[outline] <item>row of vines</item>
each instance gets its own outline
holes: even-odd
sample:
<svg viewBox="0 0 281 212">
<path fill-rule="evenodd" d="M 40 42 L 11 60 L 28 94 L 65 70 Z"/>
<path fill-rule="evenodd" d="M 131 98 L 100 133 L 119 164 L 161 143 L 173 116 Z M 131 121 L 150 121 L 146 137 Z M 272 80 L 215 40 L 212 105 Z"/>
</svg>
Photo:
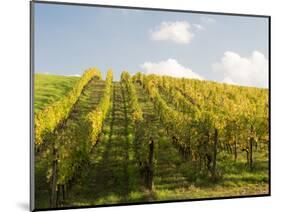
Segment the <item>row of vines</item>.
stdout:
<svg viewBox="0 0 281 212">
<path fill-rule="evenodd" d="M 135 83 L 140 83 L 149 95 L 154 104 L 162 123 L 165 127 L 167 134 L 178 148 L 184 159 L 193 164 L 198 173 L 209 175 L 215 180 L 222 176 L 217 166 L 218 156 L 220 152 L 232 155 L 236 161 L 238 152 L 246 152 L 247 165 L 251 171 L 254 167 L 253 156 L 254 152 L 254 148 L 267 146 L 269 140 L 268 136 L 269 132 L 268 125 L 268 92 L 264 89 L 239 87 L 211 82 L 188 79 L 179 79 L 165 76 L 145 75 L 139 73 L 134 76 Z"/>
<path fill-rule="evenodd" d="M 111 106 L 111 99 L 113 75 L 112 71 L 108 71 L 105 82 L 105 88 L 97 106 L 88 113 L 84 115 L 78 115 L 76 119 L 73 108 L 83 93 L 83 89 L 93 80 L 101 80 L 101 75 L 98 69 L 91 69 L 86 71 L 80 80 L 69 94 L 61 100 L 42 111 L 46 113 L 37 114 L 37 118 L 40 115 L 42 123 L 45 123 L 44 129 L 40 128 L 41 132 L 47 132 L 47 134 L 41 134 L 41 140 L 47 143 L 48 147 L 44 153 L 47 159 L 47 165 L 48 169 L 46 175 L 46 179 L 50 187 L 50 203 L 51 207 L 57 207 L 64 203 L 66 192 L 66 188 L 70 186 L 73 181 L 79 175 L 79 171 L 84 163 L 88 161 L 92 149 L 98 140 L 102 130 L 102 125 Z M 48 123 L 47 120 L 54 116 L 58 116 L 52 123 Z M 40 146 L 40 141 L 35 144 Z M 68 118 L 72 112 L 72 118 Z M 35 130 L 39 126 L 35 124 Z"/>
</svg>

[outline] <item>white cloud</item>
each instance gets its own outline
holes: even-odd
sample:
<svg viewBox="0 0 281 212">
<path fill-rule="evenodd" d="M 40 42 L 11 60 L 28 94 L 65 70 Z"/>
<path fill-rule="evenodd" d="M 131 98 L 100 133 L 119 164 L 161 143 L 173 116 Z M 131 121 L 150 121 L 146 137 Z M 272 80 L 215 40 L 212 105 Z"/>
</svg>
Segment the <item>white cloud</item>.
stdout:
<svg viewBox="0 0 281 212">
<path fill-rule="evenodd" d="M 230 51 L 226 51 L 220 62 L 212 64 L 212 67 L 214 71 L 223 75 L 223 81 L 227 83 L 243 85 L 247 86 L 264 87 L 268 87 L 268 61 L 263 54 L 258 51 L 253 51 L 250 57 L 242 57 L 238 54 Z"/>
<path fill-rule="evenodd" d="M 68 76 L 77 77 L 81 77 L 81 75 L 79 74 L 71 74 L 69 75 L 65 75 Z"/>
<path fill-rule="evenodd" d="M 208 24 L 212 24 L 216 22 L 216 20 L 212 18 L 206 17 L 201 17 L 200 19 L 202 23 Z"/>
<path fill-rule="evenodd" d="M 201 76 L 194 72 L 190 69 L 180 64 L 174 59 L 170 59 L 172 58 L 169 59 L 165 61 L 156 62 L 146 62 L 140 66 L 145 70 L 146 75 L 147 74 L 167 75 L 169 76 L 181 78 L 181 77 L 199 79 L 203 79 Z"/>
<path fill-rule="evenodd" d="M 205 28 L 200 24 L 193 24 L 194 27 L 198 30 L 205 30 Z"/>
<path fill-rule="evenodd" d="M 194 36 L 192 32 L 190 32 L 190 24 L 186 21 L 178 21 L 174 22 L 162 22 L 160 26 L 155 29 L 156 30 L 151 31 L 151 39 L 153 40 L 160 41 L 164 41 L 168 40 L 179 44 L 188 44 Z"/>
</svg>

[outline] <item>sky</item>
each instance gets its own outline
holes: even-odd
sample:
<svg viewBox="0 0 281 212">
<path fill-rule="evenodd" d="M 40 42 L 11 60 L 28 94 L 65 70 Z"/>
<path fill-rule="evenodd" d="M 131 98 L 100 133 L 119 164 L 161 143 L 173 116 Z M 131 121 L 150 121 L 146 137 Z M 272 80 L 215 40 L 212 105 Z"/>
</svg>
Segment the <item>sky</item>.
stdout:
<svg viewBox="0 0 281 212">
<path fill-rule="evenodd" d="M 35 72 L 40 73 L 64 75 L 82 75 L 85 70 L 90 67 L 96 67 L 100 69 L 104 77 L 108 69 L 112 69 L 114 73 L 114 79 L 119 80 L 122 71 L 126 70 L 133 74 L 139 71 L 147 74 L 152 73 L 177 77 L 182 77 L 216 81 L 232 84 L 268 88 L 268 19 L 261 17 L 253 17 L 174 12 L 112 8 L 35 3 L 35 23 L 34 27 L 35 37 L 35 50 L 34 54 L 35 64 Z"/>
</svg>

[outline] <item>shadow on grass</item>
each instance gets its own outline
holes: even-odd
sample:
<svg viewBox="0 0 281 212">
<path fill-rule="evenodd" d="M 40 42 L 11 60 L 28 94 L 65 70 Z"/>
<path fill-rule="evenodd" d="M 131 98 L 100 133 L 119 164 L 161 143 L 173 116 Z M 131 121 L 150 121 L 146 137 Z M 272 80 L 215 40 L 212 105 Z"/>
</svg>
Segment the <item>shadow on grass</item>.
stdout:
<svg viewBox="0 0 281 212">
<path fill-rule="evenodd" d="M 128 104 L 126 94 L 119 83 L 114 83 L 113 96 L 113 102 L 111 110 L 105 121 L 103 135 L 101 139 L 95 147 L 92 153 L 91 161 L 89 166 L 85 166 L 84 170 L 80 171 L 84 174 L 80 178 L 80 182 L 76 185 L 72 189 L 68 203 L 70 205 L 84 204 L 85 205 L 106 204 L 132 201 L 142 197 L 139 193 L 140 189 L 137 185 L 136 181 L 137 175 L 137 168 L 134 159 L 130 158 L 131 144 L 128 136 L 130 133 L 128 111 Z"/>
</svg>

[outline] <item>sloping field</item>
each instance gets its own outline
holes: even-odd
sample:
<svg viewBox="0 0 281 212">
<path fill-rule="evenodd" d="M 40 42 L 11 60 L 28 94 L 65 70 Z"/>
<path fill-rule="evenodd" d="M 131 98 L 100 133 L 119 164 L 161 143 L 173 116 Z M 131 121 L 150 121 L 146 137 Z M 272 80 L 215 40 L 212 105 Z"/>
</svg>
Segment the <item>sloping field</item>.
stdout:
<svg viewBox="0 0 281 212">
<path fill-rule="evenodd" d="M 51 75 L 47 74 L 35 74 L 34 81 L 34 108 L 35 112 L 41 110 L 48 105 L 58 100 L 70 91 L 75 83 L 79 80 L 79 77 Z"/>
<path fill-rule="evenodd" d="M 44 147 L 36 153 L 36 168 L 35 172 L 36 180 L 36 208 L 83 206 L 139 202 L 237 196 L 268 194 L 268 117 L 267 90 L 225 85 L 211 82 L 177 79 L 167 77 L 136 75 L 132 77 L 127 74 L 122 74 L 120 82 L 111 82 L 95 78 L 89 80 L 68 115 L 44 141 Z M 43 105 L 44 95 L 49 93 L 52 89 L 58 89 L 61 96 L 76 79 L 63 79 L 59 76 L 60 80 L 56 88 L 45 90 L 41 83 L 35 90 L 42 94 L 41 98 L 35 98 L 35 103 Z M 101 102 L 105 95 L 107 86 L 110 86 L 110 104 L 104 119 L 99 119 L 100 122 L 89 122 L 89 113 L 105 106 Z M 102 123 L 101 131 L 92 140 L 91 131 Z M 99 109 L 96 115 L 100 115 Z"/>
</svg>

